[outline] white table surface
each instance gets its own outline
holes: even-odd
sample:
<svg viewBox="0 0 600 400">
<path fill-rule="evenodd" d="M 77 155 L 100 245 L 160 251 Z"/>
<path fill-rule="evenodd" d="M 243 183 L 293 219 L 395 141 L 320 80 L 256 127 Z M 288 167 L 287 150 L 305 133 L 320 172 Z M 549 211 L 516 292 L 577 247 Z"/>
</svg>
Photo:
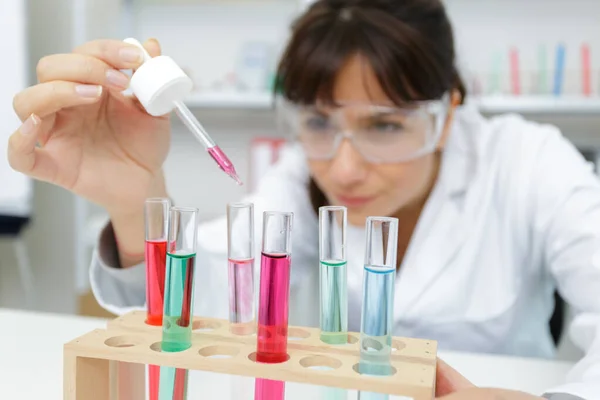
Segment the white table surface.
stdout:
<svg viewBox="0 0 600 400">
<path fill-rule="evenodd" d="M 86 317 L 27 312 L 0 308 L 0 391 L 2 399 L 62 399 L 62 359 L 63 344 L 94 329 L 105 327 L 106 320 Z M 477 385 L 521 390 L 535 394 L 540 394 L 550 387 L 561 384 L 572 364 L 564 362 L 499 356 L 444 352 L 438 355 Z M 189 398 L 212 398 L 238 400 L 242 398 L 253 399 L 253 379 L 195 371 L 190 373 L 189 390 Z M 286 383 L 286 400 L 312 398 L 316 400 L 326 398 L 325 389 L 320 387 Z M 241 396 L 239 392 L 231 390 L 234 382 L 249 394 Z M 355 399 L 354 393 L 350 393 L 347 399 Z"/>
</svg>

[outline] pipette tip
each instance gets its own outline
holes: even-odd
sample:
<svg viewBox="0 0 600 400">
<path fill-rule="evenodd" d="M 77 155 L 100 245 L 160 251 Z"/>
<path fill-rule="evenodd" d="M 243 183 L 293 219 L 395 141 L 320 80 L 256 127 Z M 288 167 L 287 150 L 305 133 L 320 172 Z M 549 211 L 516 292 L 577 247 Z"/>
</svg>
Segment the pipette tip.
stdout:
<svg viewBox="0 0 600 400">
<path fill-rule="evenodd" d="M 243 184 L 243 183 L 239 177 L 234 173 L 230 173 L 229 176 L 240 186 L 244 185 Z"/>
</svg>

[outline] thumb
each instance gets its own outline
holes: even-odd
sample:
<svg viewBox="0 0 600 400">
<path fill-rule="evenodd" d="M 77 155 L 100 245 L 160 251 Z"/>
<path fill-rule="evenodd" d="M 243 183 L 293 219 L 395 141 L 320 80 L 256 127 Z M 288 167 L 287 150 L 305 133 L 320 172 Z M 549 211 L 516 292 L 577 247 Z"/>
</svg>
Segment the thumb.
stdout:
<svg viewBox="0 0 600 400">
<path fill-rule="evenodd" d="M 436 379 L 436 398 L 448 395 L 457 391 L 475 387 L 470 381 L 442 360 L 438 358 L 437 360 Z"/>
<path fill-rule="evenodd" d="M 157 39 L 151 38 L 144 42 L 143 46 L 148 52 L 151 57 L 156 57 L 160 55 L 161 55 L 161 49 L 160 44 Z"/>
</svg>

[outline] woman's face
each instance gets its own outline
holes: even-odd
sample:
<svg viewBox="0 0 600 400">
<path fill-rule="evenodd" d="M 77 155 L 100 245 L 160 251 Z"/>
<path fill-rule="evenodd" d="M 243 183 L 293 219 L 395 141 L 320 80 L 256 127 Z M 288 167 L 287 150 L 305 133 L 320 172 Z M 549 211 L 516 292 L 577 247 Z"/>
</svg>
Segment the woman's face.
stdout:
<svg viewBox="0 0 600 400">
<path fill-rule="evenodd" d="M 319 160 L 309 159 L 309 167 L 313 178 L 318 186 L 324 193 L 331 205 L 342 205 L 348 208 L 348 222 L 353 225 L 363 225 L 368 216 L 392 216 L 405 207 L 418 202 L 427 197 L 437 174 L 438 167 L 435 152 L 407 162 L 397 163 L 370 163 L 359 153 L 350 140 L 344 138 L 333 157 L 328 160 Z M 373 71 L 363 59 L 357 56 L 348 62 L 338 75 L 334 89 L 334 99 L 336 104 L 351 103 L 385 105 L 394 106 L 378 83 Z M 344 114 L 347 130 L 353 132 L 361 124 L 360 117 L 349 112 Z M 448 134 L 452 113 L 449 112 L 438 147 L 442 147 Z"/>
</svg>

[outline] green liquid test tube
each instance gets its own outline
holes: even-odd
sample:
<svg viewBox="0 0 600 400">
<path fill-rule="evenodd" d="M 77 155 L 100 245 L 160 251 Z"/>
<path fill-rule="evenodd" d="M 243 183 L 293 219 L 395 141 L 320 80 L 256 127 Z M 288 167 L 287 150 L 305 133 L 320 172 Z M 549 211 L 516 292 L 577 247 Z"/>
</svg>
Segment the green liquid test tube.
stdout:
<svg viewBox="0 0 600 400">
<path fill-rule="evenodd" d="M 166 267 L 162 340 L 160 349 L 164 352 L 178 352 L 183 351 L 191 347 L 193 312 L 194 275 L 196 256 L 198 221 L 199 210 L 195 208 L 171 207 L 170 212 Z M 187 398 L 187 370 L 177 369 L 170 367 L 161 367 L 160 373 L 159 396 L 160 400 L 182 400 Z"/>
<path fill-rule="evenodd" d="M 346 240 L 347 218 L 347 208 L 338 206 L 327 206 L 319 208 L 320 271 L 320 317 L 321 341 L 330 344 L 346 344 L 348 339 L 347 280 Z"/>
</svg>

